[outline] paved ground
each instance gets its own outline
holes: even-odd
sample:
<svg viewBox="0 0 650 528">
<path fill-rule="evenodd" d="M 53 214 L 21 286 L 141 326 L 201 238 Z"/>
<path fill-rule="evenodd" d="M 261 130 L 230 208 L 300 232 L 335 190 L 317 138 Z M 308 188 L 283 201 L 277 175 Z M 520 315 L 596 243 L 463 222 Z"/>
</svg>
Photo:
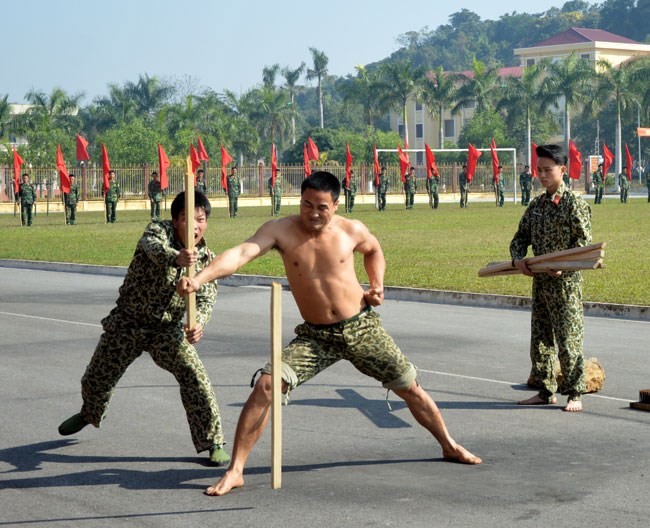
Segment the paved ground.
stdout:
<svg viewBox="0 0 650 528">
<path fill-rule="evenodd" d="M 571 416 L 555 407 L 520 408 L 512 402 L 529 394 L 521 384 L 528 371 L 529 312 L 389 300 L 380 310 L 389 331 L 420 370 L 422 383 L 439 405 L 455 438 L 485 459 L 483 466 L 469 467 L 442 462 L 439 449 L 391 393 L 388 410 L 385 391 L 344 363 L 335 366 L 293 393 L 290 405 L 284 408 L 284 469 L 282 490 L 270 489 L 270 429 L 250 457 L 245 487 L 223 498 L 208 498 L 200 492 L 223 473 L 193 452 L 176 384 L 170 375 L 156 367 L 146 354 L 131 367 L 118 386 L 102 430 L 87 428 L 71 439 L 57 436 L 57 425 L 80 408 L 79 380 L 100 334 L 99 320 L 112 308 L 122 278 L 0 268 L 0 526 L 66 527 L 145 526 L 448 527 L 647 526 L 650 513 L 648 497 L 650 413 L 629 410 L 629 401 L 637 400 L 639 389 L 650 388 L 650 366 L 647 355 L 650 322 L 588 317 L 586 321 L 586 355 L 598 357 L 608 373 L 603 392 L 585 397 L 585 412 Z M 199 349 L 217 391 L 228 441 L 232 441 L 237 417 L 248 394 L 251 374 L 268 358 L 269 288 L 222 286 L 213 320 Z M 289 293 L 284 294 L 284 336 L 288 341 L 299 318 Z"/>
</svg>

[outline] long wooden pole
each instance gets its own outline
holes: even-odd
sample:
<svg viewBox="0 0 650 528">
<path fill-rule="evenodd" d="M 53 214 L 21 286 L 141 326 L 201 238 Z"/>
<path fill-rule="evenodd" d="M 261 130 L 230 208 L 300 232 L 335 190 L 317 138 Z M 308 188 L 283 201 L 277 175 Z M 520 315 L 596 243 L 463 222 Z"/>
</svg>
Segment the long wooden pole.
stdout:
<svg viewBox="0 0 650 528">
<path fill-rule="evenodd" d="M 281 300 L 282 288 L 280 283 L 273 282 L 271 293 L 271 350 L 272 384 L 272 459 L 271 463 L 272 489 L 281 489 L 282 469 L 282 412 L 281 408 L 282 400 L 282 368 L 281 364 L 282 344 L 282 309 Z"/>
<path fill-rule="evenodd" d="M 195 202 L 194 181 L 191 169 L 185 171 L 185 216 L 186 220 L 185 229 L 185 246 L 188 251 L 194 251 L 195 247 L 194 238 L 194 222 Z M 194 292 L 187 295 L 186 301 L 187 327 L 191 330 L 196 324 L 196 294 Z M 195 273 L 195 267 L 191 265 L 186 268 L 186 276 L 190 278 L 194 277 Z"/>
</svg>

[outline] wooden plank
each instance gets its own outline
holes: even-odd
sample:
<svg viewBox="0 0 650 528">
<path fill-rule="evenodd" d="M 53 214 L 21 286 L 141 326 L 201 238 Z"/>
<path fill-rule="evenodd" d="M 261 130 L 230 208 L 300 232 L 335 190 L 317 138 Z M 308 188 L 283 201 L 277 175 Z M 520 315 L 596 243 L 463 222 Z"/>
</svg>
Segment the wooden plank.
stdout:
<svg viewBox="0 0 650 528">
<path fill-rule="evenodd" d="M 185 216 L 186 220 L 185 227 L 185 240 L 186 250 L 195 251 L 194 232 L 195 201 L 194 180 L 194 176 L 190 170 L 185 171 L 185 177 L 184 181 L 185 185 Z M 196 292 L 186 295 L 186 304 L 187 326 L 190 329 L 195 327 L 196 323 Z M 195 274 L 195 267 L 191 265 L 186 267 L 186 276 L 192 278 Z"/>
<path fill-rule="evenodd" d="M 281 284 L 273 281 L 271 293 L 271 359 L 272 381 L 272 459 L 271 463 L 272 489 L 281 489 L 282 471 L 282 368 L 281 364 L 282 346 L 282 306 L 281 302 L 282 288 Z"/>
</svg>

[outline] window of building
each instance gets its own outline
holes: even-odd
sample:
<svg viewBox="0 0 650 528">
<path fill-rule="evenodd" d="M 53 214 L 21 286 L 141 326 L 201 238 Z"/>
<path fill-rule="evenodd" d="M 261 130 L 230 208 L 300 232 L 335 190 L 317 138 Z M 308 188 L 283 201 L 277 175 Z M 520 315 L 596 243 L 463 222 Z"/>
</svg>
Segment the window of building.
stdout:
<svg viewBox="0 0 650 528">
<path fill-rule="evenodd" d="M 403 124 L 398 124 L 397 128 L 399 129 L 397 130 L 400 137 L 403 137 L 404 135 L 404 131 L 405 129 Z"/>
<path fill-rule="evenodd" d="M 415 130 L 416 138 L 423 138 L 423 124 L 416 124 Z"/>
<path fill-rule="evenodd" d="M 463 108 L 466 109 L 474 109 L 476 106 L 476 101 L 470 101 L 468 102 L 463 104 Z"/>
<path fill-rule="evenodd" d="M 530 67 L 535 65 L 536 61 L 534 58 L 529 58 L 527 59 L 526 60 L 526 67 Z"/>
<path fill-rule="evenodd" d="M 423 107 L 422 103 L 418 102 L 416 102 L 415 105 L 415 109 L 416 111 L 420 111 L 424 108 Z"/>
<path fill-rule="evenodd" d="M 586 60 L 590 60 L 591 56 L 589 53 L 585 53 L 587 54 L 581 54 L 581 59 Z"/>
<path fill-rule="evenodd" d="M 417 152 L 416 155 L 416 165 L 424 165 L 424 153 L 422 152 Z"/>
<path fill-rule="evenodd" d="M 455 137 L 455 121 L 452 119 L 445 119 L 444 122 L 444 136 L 448 138 L 452 138 Z"/>
</svg>

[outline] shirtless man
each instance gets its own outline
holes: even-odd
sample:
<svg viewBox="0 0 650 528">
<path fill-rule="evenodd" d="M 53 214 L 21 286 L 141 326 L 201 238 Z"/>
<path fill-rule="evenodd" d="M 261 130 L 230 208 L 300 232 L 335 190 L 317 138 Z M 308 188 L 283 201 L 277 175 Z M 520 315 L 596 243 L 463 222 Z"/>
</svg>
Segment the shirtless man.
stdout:
<svg viewBox="0 0 650 528">
<path fill-rule="evenodd" d="M 202 284 L 231 274 L 250 261 L 276 248 L 283 260 L 291 290 L 305 323 L 296 328 L 297 337 L 283 349 L 282 364 L 283 391 L 295 388 L 340 359 L 347 359 L 361 372 L 376 379 L 404 400 L 415 419 L 429 431 L 440 444 L 444 459 L 467 464 L 480 464 L 482 460 L 455 442 L 448 432 L 440 412 L 433 400 L 416 382 L 416 371 L 381 325 L 380 316 L 370 308 L 382 304 L 385 261 L 379 242 L 361 222 L 335 215 L 339 204 L 340 184 L 336 176 L 319 170 L 303 181 L 299 214 L 267 222 L 250 238 L 241 244 L 225 251 L 193 278 L 182 278 L 177 287 L 178 294 L 186 294 L 197 290 Z M 270 367 L 267 363 L 242 411 L 236 431 L 231 465 L 221 479 L 205 492 L 209 495 L 223 495 L 244 484 L 243 473 L 245 463 L 253 447 L 260 437 L 268 421 L 272 396 Z M 362 253 L 370 286 L 366 292 L 359 283 L 354 268 L 354 251 Z"/>
</svg>

